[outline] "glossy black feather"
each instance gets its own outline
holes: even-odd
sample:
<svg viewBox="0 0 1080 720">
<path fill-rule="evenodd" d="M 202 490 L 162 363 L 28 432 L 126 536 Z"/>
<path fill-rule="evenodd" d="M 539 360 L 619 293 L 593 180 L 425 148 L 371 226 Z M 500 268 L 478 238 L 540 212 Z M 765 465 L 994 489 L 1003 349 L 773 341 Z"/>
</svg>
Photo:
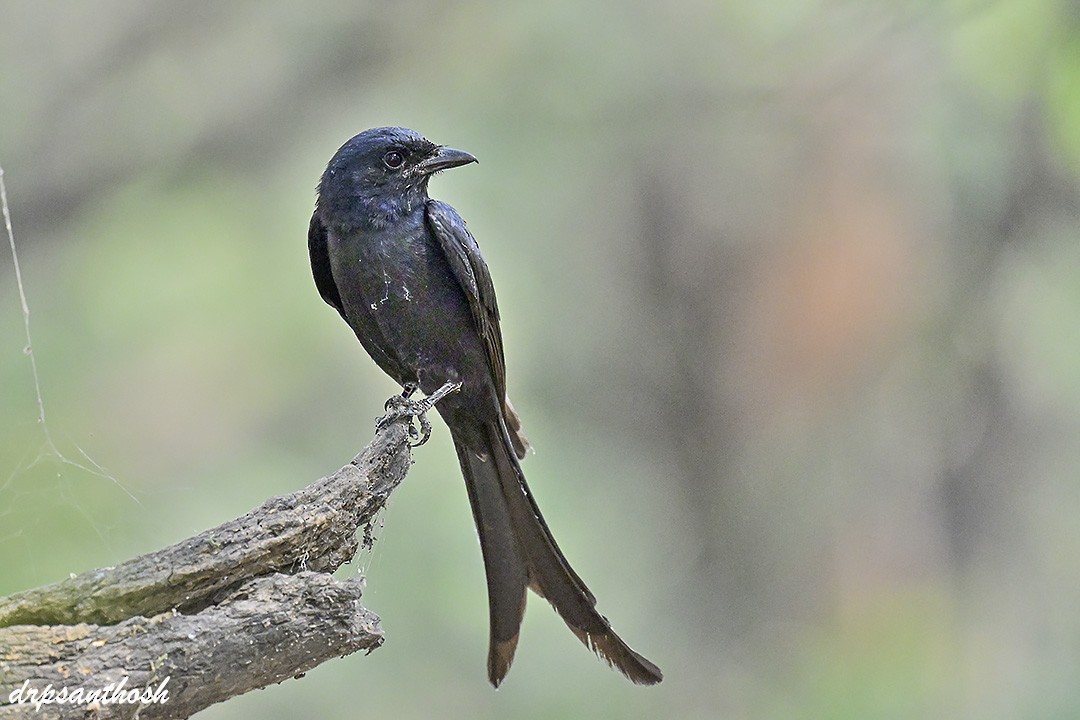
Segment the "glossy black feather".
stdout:
<svg viewBox="0 0 1080 720">
<path fill-rule="evenodd" d="M 332 274 L 329 255 L 326 229 L 319 218 L 317 211 L 312 217 L 309 225 L 308 238 L 309 257 L 316 286 L 324 301 L 336 309 L 345 318 L 340 296 Z"/>
<path fill-rule="evenodd" d="M 464 221 L 450 205 L 437 200 L 429 200 L 427 204 L 427 218 L 430 227 L 449 263 L 451 270 L 466 296 L 476 328 L 484 342 L 497 393 L 501 400 L 506 397 L 505 364 L 498 310 L 494 287 L 488 268 L 481 256 L 479 248 Z"/>
<path fill-rule="evenodd" d="M 518 642 L 527 586 L 545 597 L 581 641 L 636 683 L 651 684 L 663 679 L 658 668 L 628 647 L 595 608 L 596 599 L 562 554 L 527 485 L 519 463 L 527 447 L 518 416 L 507 399 L 504 352 L 494 285 L 475 239 L 452 206 L 427 198 L 427 182 L 433 172 L 476 160 L 466 153 L 439 147 L 409 129 L 380 127 L 355 136 L 334 155 L 320 183 L 318 203 L 309 228 L 309 252 L 316 284 L 325 301 L 337 309 L 377 364 L 402 386 L 417 386 L 428 395 L 449 381 L 462 383 L 460 389 L 436 405 L 451 431 L 479 535 L 487 580 L 490 618 L 488 677 L 497 686 L 509 670 Z"/>
</svg>

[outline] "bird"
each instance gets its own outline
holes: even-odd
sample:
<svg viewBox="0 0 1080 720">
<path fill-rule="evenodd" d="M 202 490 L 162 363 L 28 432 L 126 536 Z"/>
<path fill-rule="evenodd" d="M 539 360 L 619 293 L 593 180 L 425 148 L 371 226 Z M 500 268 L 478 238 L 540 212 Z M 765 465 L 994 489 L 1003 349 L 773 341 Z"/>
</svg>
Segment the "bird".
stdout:
<svg viewBox="0 0 1080 720">
<path fill-rule="evenodd" d="M 565 558 L 531 494 L 520 464 L 529 446 L 518 415 L 507 397 L 504 351 L 494 284 L 478 245 L 454 207 L 428 196 L 428 182 L 437 172 L 477 162 L 472 154 L 433 143 L 414 131 L 400 127 L 379 127 L 356 134 L 336 151 L 320 179 L 308 234 L 309 255 L 316 287 L 324 301 L 338 311 L 375 363 L 403 388 L 401 396 L 389 404 L 408 405 L 417 389 L 429 396 L 449 382 L 460 386 L 434 404 L 450 430 L 480 540 L 489 601 L 488 679 L 497 689 L 513 662 L 529 589 L 546 599 L 574 634 L 597 655 L 636 684 L 652 685 L 662 681 L 662 670 L 624 642 L 596 607 L 596 598 Z"/>
</svg>

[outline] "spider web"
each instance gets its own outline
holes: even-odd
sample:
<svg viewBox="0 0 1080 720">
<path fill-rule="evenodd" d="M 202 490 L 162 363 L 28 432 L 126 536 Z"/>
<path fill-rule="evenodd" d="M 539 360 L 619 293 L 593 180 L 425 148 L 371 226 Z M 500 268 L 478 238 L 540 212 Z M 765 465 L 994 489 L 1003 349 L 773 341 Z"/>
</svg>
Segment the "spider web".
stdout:
<svg viewBox="0 0 1080 720">
<path fill-rule="evenodd" d="M 75 442 L 68 442 L 74 450 L 66 452 L 60 449 L 46 416 L 46 406 L 38 364 L 31 333 L 31 315 L 22 275 L 6 188 L 4 169 L 0 165 L 0 202 L 22 315 L 24 343 L 23 352 L 28 358 L 37 411 L 35 438 L 29 443 L 12 468 L 0 467 L 0 543 L 15 541 L 23 534 L 26 526 L 9 523 L 6 518 L 19 511 L 28 491 L 19 487 L 18 480 L 25 480 L 32 470 L 46 468 L 55 472 L 55 484 L 47 488 L 36 488 L 33 495 L 47 495 L 46 504 L 63 503 L 75 509 L 78 515 L 82 516 L 104 546 L 111 550 L 106 534 L 100 523 L 88 512 L 73 494 L 74 484 L 84 474 L 109 481 L 133 502 L 140 505 L 139 499 L 118 479 Z M 28 547 L 22 558 L 29 564 L 35 564 L 35 553 L 41 550 Z"/>
</svg>

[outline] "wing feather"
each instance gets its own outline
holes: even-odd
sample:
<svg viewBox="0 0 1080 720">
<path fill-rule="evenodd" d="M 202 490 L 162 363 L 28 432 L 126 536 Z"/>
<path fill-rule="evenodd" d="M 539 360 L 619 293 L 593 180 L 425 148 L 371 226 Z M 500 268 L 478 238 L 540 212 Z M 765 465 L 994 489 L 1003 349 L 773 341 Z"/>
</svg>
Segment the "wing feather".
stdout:
<svg viewBox="0 0 1080 720">
<path fill-rule="evenodd" d="M 464 221 L 450 205 L 436 200 L 429 200 L 426 208 L 429 227 L 439 243 L 454 275 L 461 287 L 468 301 L 477 331 L 484 342 L 499 398 L 505 402 L 505 364 L 498 309 L 492 279 L 475 240 L 468 230 Z"/>
<path fill-rule="evenodd" d="M 347 322 L 339 291 L 333 276 L 330 261 L 326 227 L 319 218 L 317 209 L 309 224 L 308 243 L 310 260 L 313 274 L 317 289 L 324 300 L 338 311 Z"/>
</svg>

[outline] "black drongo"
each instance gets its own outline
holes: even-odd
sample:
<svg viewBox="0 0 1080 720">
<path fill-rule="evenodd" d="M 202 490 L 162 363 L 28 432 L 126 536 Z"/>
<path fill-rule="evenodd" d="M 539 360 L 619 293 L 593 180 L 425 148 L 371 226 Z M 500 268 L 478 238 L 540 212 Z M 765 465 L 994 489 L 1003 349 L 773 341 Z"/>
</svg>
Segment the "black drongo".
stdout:
<svg viewBox="0 0 1080 720">
<path fill-rule="evenodd" d="M 450 429 L 466 484 L 480 540 L 488 586 L 490 620 L 489 679 L 496 687 L 508 672 L 516 648 L 528 587 L 547 599 L 581 641 L 635 683 L 654 684 L 663 679 L 659 668 L 625 644 L 595 607 L 595 598 L 563 556 L 528 489 L 519 462 L 528 447 L 517 415 L 506 397 L 504 355 L 495 292 L 489 271 L 464 221 L 450 205 L 428 198 L 427 185 L 433 173 L 476 161 L 473 155 L 434 144 L 405 128 L 376 128 L 353 137 L 336 152 L 322 177 L 308 239 L 314 279 L 323 299 L 340 313 L 379 367 L 403 387 L 405 399 L 418 388 L 429 395 L 449 381 L 462 384 L 435 406 Z"/>
</svg>

